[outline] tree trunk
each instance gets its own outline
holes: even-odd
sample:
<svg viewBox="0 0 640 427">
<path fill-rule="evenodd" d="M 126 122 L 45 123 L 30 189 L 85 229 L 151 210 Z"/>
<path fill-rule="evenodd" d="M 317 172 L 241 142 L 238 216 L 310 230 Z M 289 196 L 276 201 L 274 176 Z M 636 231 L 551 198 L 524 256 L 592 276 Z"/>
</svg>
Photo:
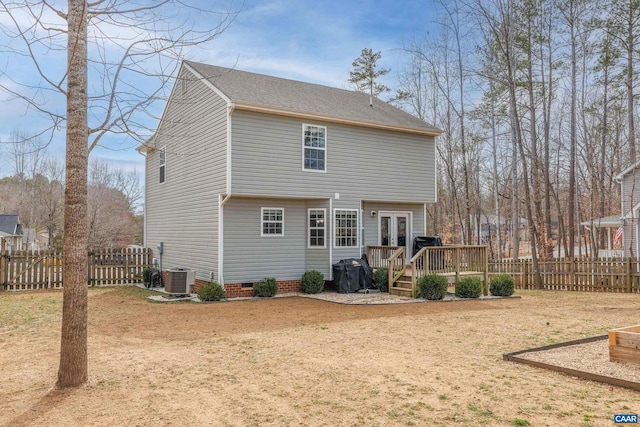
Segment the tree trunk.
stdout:
<svg viewBox="0 0 640 427">
<path fill-rule="evenodd" d="M 635 103 L 633 90 L 634 76 L 634 59 L 635 41 L 633 12 L 633 8 L 630 1 L 630 7 L 627 25 L 627 66 L 626 73 L 627 105 L 629 141 L 629 153 L 632 166 L 636 161 L 635 124 L 634 120 L 635 108 Z"/>
<path fill-rule="evenodd" d="M 576 196 L 576 151 L 577 139 L 576 118 L 577 84 L 577 70 L 575 22 L 575 6 L 574 1 L 570 2 L 569 20 L 571 39 L 571 77 L 570 138 L 569 178 L 568 222 L 569 244 L 569 253 L 565 255 L 571 258 L 574 257 L 575 247 L 575 220 L 576 214 L 575 210 Z"/>
<path fill-rule="evenodd" d="M 63 278 L 64 294 L 60 362 L 57 387 L 73 387 L 85 383 L 88 378 L 87 333 L 88 304 L 87 273 L 88 264 L 87 253 L 87 175 L 88 153 L 87 94 L 87 5 L 85 0 L 69 0 L 67 21 L 68 25 L 67 118 L 66 173 L 65 204 L 64 213 L 64 261 Z"/>
</svg>

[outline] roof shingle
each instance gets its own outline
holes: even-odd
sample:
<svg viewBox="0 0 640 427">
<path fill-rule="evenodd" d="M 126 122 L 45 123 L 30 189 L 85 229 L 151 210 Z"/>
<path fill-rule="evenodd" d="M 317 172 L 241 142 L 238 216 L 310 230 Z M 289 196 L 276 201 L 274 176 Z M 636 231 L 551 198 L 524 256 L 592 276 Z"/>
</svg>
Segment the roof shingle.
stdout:
<svg viewBox="0 0 640 427">
<path fill-rule="evenodd" d="M 430 134 L 438 135 L 442 132 L 437 128 L 404 111 L 376 98 L 373 99 L 373 106 L 370 106 L 369 94 L 325 86 L 221 67 L 189 61 L 184 62 L 218 89 L 234 103 L 258 106 L 337 119 L 344 119 L 365 124 L 375 124 L 419 131 Z"/>
</svg>

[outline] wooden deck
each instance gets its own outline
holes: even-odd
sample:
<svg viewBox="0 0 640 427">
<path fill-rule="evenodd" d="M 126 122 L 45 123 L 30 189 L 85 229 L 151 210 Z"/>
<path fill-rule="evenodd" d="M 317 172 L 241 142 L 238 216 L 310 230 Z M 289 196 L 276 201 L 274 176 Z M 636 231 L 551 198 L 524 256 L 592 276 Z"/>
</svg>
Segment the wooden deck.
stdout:
<svg viewBox="0 0 640 427">
<path fill-rule="evenodd" d="M 489 291 L 488 274 L 488 252 L 486 246 L 448 245 L 450 246 L 428 247 L 423 248 L 407 262 L 404 247 L 392 247 L 370 246 L 367 251 L 370 264 L 372 268 L 389 268 L 389 294 L 417 297 L 417 282 L 423 276 L 429 274 L 438 274 L 446 277 L 450 285 L 459 282 L 461 278 L 473 276 L 481 278 L 484 284 L 484 294 L 488 295 Z M 384 256 L 391 254 L 385 261 Z"/>
</svg>

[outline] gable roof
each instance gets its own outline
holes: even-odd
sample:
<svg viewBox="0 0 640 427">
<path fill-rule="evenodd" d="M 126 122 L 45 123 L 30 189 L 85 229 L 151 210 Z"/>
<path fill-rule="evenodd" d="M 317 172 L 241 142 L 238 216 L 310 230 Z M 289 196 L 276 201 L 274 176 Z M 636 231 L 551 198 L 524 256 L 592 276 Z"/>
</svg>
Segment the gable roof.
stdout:
<svg viewBox="0 0 640 427">
<path fill-rule="evenodd" d="M 640 161 L 637 162 L 629 166 L 614 177 L 615 181 L 622 181 L 623 178 L 628 174 L 633 171 L 640 166 Z"/>
<path fill-rule="evenodd" d="M 212 85 L 230 101 L 235 109 L 245 110 L 300 117 L 408 132 L 434 136 L 440 135 L 442 131 L 418 118 L 379 99 L 373 97 L 373 106 L 370 105 L 369 94 L 309 83 L 188 61 L 183 64 L 198 76 Z"/>
<path fill-rule="evenodd" d="M 21 235 L 22 233 L 21 226 L 19 220 L 18 215 L 14 215 L 0 214 L 0 231 L 6 235 Z"/>
</svg>

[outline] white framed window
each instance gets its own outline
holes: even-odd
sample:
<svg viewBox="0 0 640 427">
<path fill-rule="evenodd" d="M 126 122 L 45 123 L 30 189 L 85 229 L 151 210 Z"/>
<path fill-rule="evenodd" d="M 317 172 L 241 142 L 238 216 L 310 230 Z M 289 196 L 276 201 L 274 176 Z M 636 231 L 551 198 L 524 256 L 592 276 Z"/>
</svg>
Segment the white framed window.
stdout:
<svg viewBox="0 0 640 427">
<path fill-rule="evenodd" d="M 308 211 L 308 248 L 326 248 L 326 229 L 325 225 L 326 211 L 325 209 L 310 208 Z"/>
<path fill-rule="evenodd" d="M 303 124 L 303 133 L 302 144 L 303 170 L 312 171 L 326 172 L 326 142 L 327 128 L 323 126 L 318 126 Z"/>
<path fill-rule="evenodd" d="M 334 247 L 358 247 L 358 236 L 359 232 L 358 227 L 358 209 L 334 209 L 334 228 L 335 232 Z"/>
<path fill-rule="evenodd" d="M 160 183 L 164 183 L 166 178 L 166 150 L 164 146 L 159 152 L 159 181 Z"/>
<path fill-rule="evenodd" d="M 261 210 L 261 236 L 284 236 L 284 208 L 263 207 Z"/>
</svg>

